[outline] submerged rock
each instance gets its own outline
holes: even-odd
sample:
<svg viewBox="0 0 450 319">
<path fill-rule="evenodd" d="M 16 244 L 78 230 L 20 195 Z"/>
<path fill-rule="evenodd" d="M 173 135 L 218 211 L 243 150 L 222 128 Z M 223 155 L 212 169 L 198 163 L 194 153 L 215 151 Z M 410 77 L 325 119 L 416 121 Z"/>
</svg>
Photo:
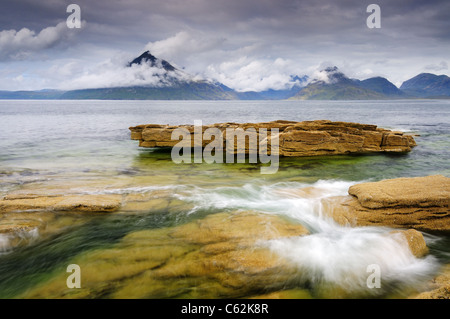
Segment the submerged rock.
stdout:
<svg viewBox="0 0 450 319">
<path fill-rule="evenodd" d="M 446 264 L 443 268 L 438 276 L 437 276 L 429 283 L 427 288 L 423 291 L 415 295 L 410 297 L 410 299 L 450 299 L 450 264 Z"/>
<path fill-rule="evenodd" d="M 23 298 L 150 298 L 197 298 L 242 297 L 285 289 L 294 283 L 297 269 L 262 245 L 258 241 L 284 237 L 305 235 L 309 232 L 301 225 L 291 223 L 278 216 L 249 212 L 215 214 L 180 226 L 151 230 L 143 230 L 128 234 L 117 244 L 110 248 L 89 252 L 70 262 L 80 265 L 82 274 L 82 289 L 67 289 L 66 284 L 66 274 L 64 269 L 57 277 L 26 293 Z"/>
<path fill-rule="evenodd" d="M 418 231 L 413 229 L 409 229 L 407 230 L 403 230 L 395 231 L 391 232 L 395 234 L 400 234 L 407 243 L 410 250 L 413 255 L 420 258 L 421 257 L 425 256 L 429 251 L 424 238 L 421 232 Z"/>
<path fill-rule="evenodd" d="M 343 196 L 328 198 L 322 201 L 325 213 L 341 224 L 349 224 L 353 226 L 366 226 L 370 225 L 387 226 L 401 228 L 411 228 L 423 231 L 450 231 L 450 178 L 439 175 L 435 176 L 391 179 L 377 182 L 357 184 L 349 188 L 349 196 Z"/>
<path fill-rule="evenodd" d="M 12 234 L 20 232 L 27 232 L 31 231 L 36 228 L 39 224 L 37 221 L 30 220 L 28 221 L 22 221 L 14 223 L 2 222 L 4 221 L 0 219 L 0 234 Z"/>
<path fill-rule="evenodd" d="M 232 153 L 253 153 L 258 151 L 258 145 L 252 145 L 247 141 L 244 148 L 240 148 L 235 145 L 233 149 L 227 147 L 225 140 L 227 129 L 243 129 L 258 141 L 260 129 L 267 129 L 269 137 L 267 141 L 271 141 L 270 129 L 279 129 L 279 156 L 308 156 L 382 152 L 409 152 L 416 144 L 413 137 L 402 133 L 379 128 L 375 125 L 344 122 L 335 122 L 324 120 L 296 122 L 279 120 L 270 122 L 254 123 L 220 123 L 202 126 L 202 132 L 210 128 L 216 128 L 220 130 L 223 140 L 218 142 L 224 149 Z M 178 136 L 176 141 L 171 139 L 173 131 L 178 128 L 185 128 L 191 135 L 191 140 L 188 145 L 194 146 L 194 125 L 188 125 L 175 126 L 155 124 L 149 124 L 130 127 L 131 139 L 138 140 L 141 147 L 172 147 L 179 143 Z M 204 147 L 212 142 L 210 138 L 205 138 L 195 144 Z M 270 154 L 271 148 L 271 142 L 267 146 Z M 252 133 L 249 129 L 255 129 Z"/>
<path fill-rule="evenodd" d="M 262 295 L 254 296 L 248 299 L 312 299 L 311 293 L 307 290 L 303 289 L 289 289 L 291 290 L 286 290 L 278 291 Z"/>
<path fill-rule="evenodd" d="M 20 246 L 26 246 L 39 240 L 41 241 L 66 230 L 71 227 L 75 227 L 88 221 L 90 219 L 77 213 L 72 213 L 68 212 L 64 213 L 56 214 L 50 211 L 32 211 L 30 212 L 12 212 L 0 214 L 0 254 L 3 252 L 9 252 Z"/>
</svg>

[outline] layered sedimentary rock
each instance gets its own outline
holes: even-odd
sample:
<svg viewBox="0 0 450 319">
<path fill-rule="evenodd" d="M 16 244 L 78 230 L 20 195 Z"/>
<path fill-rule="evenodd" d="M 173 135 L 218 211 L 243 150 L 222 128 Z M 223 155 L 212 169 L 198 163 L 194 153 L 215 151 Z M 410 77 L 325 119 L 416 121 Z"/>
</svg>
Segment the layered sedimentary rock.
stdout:
<svg viewBox="0 0 450 319">
<path fill-rule="evenodd" d="M 218 141 L 225 150 L 235 153 L 247 153 L 257 152 L 260 141 L 266 141 L 269 153 L 273 147 L 271 138 L 278 137 L 279 156 L 307 156 L 381 152 L 409 152 L 416 144 L 414 138 L 403 133 L 380 128 L 375 125 L 343 122 L 334 122 L 326 120 L 308 121 L 298 122 L 278 120 L 270 122 L 254 123 L 222 123 L 200 126 L 203 134 L 208 128 L 215 128 L 221 131 L 222 139 Z M 172 133 L 179 128 L 185 129 L 191 136 L 190 142 L 192 147 L 201 145 L 204 147 L 216 139 L 206 137 L 195 143 L 194 133 L 200 130 L 193 125 L 183 125 L 177 126 L 153 124 L 130 127 L 131 139 L 138 140 L 141 147 L 172 147 L 180 143 L 178 134 L 172 140 Z M 231 149 L 226 145 L 226 138 L 227 130 L 237 130 L 242 129 L 249 137 L 243 149 L 235 146 Z M 267 129 L 268 137 L 262 136 L 262 129 Z M 253 138 L 258 141 L 257 145 L 248 142 Z M 272 129 L 277 129 L 279 133 L 271 135 Z"/>
<path fill-rule="evenodd" d="M 44 210 L 59 211 L 73 211 L 96 212 L 111 212 L 119 209 L 121 205 L 121 196 L 113 195 L 90 195 L 80 194 L 58 195 L 48 195 L 19 193 L 17 194 L 9 194 L 3 197 L 0 201 L 0 213 L 19 211 L 40 211 Z"/>
<path fill-rule="evenodd" d="M 446 231 L 450 230 L 450 178 L 439 175 L 432 176 L 409 178 L 400 178 L 375 182 L 358 184 L 349 188 L 349 196 L 334 197 L 323 200 L 324 211 L 341 224 L 346 224 L 362 226 L 372 225 L 397 227 L 402 228 L 412 228 L 424 231 Z"/>
</svg>

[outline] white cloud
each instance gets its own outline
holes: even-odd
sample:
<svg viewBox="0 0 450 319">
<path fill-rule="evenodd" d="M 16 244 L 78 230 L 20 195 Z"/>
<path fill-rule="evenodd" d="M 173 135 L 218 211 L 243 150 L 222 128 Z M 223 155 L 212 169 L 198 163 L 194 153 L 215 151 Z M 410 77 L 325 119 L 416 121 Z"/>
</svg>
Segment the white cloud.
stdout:
<svg viewBox="0 0 450 319">
<path fill-rule="evenodd" d="M 11 60 L 24 60 L 36 53 L 42 50 L 54 47 L 69 37 L 70 33 L 68 28 L 65 22 L 61 22 L 54 26 L 48 27 L 43 29 L 38 33 L 27 28 L 23 28 L 18 31 L 14 30 L 6 30 L 0 31 L 0 60 L 6 61 Z"/>
<path fill-rule="evenodd" d="M 198 32 L 190 31 L 180 31 L 173 36 L 163 40 L 148 43 L 144 49 L 149 51 L 157 57 L 167 60 L 172 63 L 175 62 L 182 65 L 190 61 L 188 59 L 203 53 L 217 50 L 222 47 L 222 46 L 226 39 L 219 37 L 212 37 L 203 32 L 197 31 Z"/>
<path fill-rule="evenodd" d="M 442 61 L 438 64 L 432 64 L 425 66 L 426 71 L 427 70 L 436 71 L 448 70 L 448 65 L 446 61 Z"/>
<path fill-rule="evenodd" d="M 72 79 L 64 81 L 59 85 L 59 89 L 68 90 L 76 89 L 95 88 L 127 87 L 134 86 L 141 86 L 162 87 L 170 84 L 177 80 L 191 80 L 190 76 L 184 72 L 179 70 L 168 72 L 162 68 L 158 67 L 153 67 L 149 64 L 144 63 L 139 65 L 135 64 L 128 66 L 129 59 L 123 56 L 113 58 L 88 68 L 82 68 L 79 63 L 70 62 L 62 67 L 57 67 L 58 71 L 62 76 L 67 73 L 72 74 Z"/>
<path fill-rule="evenodd" d="M 299 75 L 293 61 L 281 58 L 268 58 L 260 55 L 264 50 L 262 43 L 233 41 L 233 45 L 224 38 L 216 35 L 211 35 L 204 31 L 192 30 L 178 32 L 173 36 L 163 40 L 148 43 L 145 48 L 154 55 L 177 65 L 186 66 L 186 71 L 197 76 L 201 75 L 212 80 L 220 82 L 237 91 L 261 91 L 269 89 L 287 89 L 294 85 L 290 75 Z"/>
<path fill-rule="evenodd" d="M 328 74 L 323 70 L 318 70 L 314 72 L 312 76 L 313 81 L 318 81 L 328 83 L 330 83 L 330 80 Z"/>
<path fill-rule="evenodd" d="M 310 77 L 312 82 L 319 81 L 327 83 L 334 83 L 338 80 L 334 77 L 333 76 L 334 74 L 342 72 L 341 70 L 331 63 L 329 62 L 324 62 L 320 65 L 319 69 L 314 70 L 314 71 Z"/>
<path fill-rule="evenodd" d="M 130 56 L 135 57 L 142 53 L 145 45 L 156 56 L 183 67 L 187 72 L 196 76 L 205 74 L 239 90 L 262 90 L 269 87 L 280 88 L 290 74 L 314 76 L 310 67 L 319 65 L 322 61 L 331 60 L 350 78 L 364 78 L 381 75 L 398 84 L 424 71 L 449 74 L 447 55 L 450 51 L 449 36 L 448 1 L 414 1 L 406 6 L 403 2 L 382 6 L 383 28 L 376 30 L 368 29 L 365 22 L 368 15 L 365 11 L 367 4 L 352 0 L 337 3 L 318 1 L 244 1 L 240 0 L 218 1 L 195 0 L 186 5 L 186 1 L 176 0 L 163 1 L 149 0 L 115 1 L 111 2 L 79 0 L 83 18 L 87 18 L 89 25 L 75 41 L 70 41 L 77 30 L 66 28 L 65 21 L 57 25 L 47 22 L 66 18 L 65 6 L 59 0 L 43 1 L 19 0 L 2 7 L 2 29 L 0 33 L 0 63 L 0 80 L 0 89 L 53 88 L 70 83 L 87 84 L 89 78 L 100 84 L 138 82 L 139 76 L 122 71 L 115 73 L 102 68 L 97 69 L 95 65 L 111 57 L 115 52 L 123 50 Z M 289 62 L 288 66 L 274 62 L 278 58 Z M 104 75 L 113 79 L 100 79 L 95 70 Z M 121 70 L 121 66 L 112 61 L 111 67 Z"/>
<path fill-rule="evenodd" d="M 296 73 L 293 61 L 280 58 L 274 60 L 268 59 L 255 59 L 245 56 L 234 60 L 228 61 L 217 64 L 212 64 L 207 67 L 206 71 L 206 75 L 238 91 L 244 92 L 247 91 L 263 91 L 269 89 L 288 89 L 294 85 L 291 75 L 301 75 Z"/>
</svg>

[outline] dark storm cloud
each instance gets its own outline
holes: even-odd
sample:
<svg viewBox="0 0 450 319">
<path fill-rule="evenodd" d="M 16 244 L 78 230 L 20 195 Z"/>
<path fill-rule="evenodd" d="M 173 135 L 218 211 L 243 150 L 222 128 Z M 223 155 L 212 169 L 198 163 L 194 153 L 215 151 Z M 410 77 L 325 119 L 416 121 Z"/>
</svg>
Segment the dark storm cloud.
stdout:
<svg viewBox="0 0 450 319">
<path fill-rule="evenodd" d="M 83 19 L 90 23 L 105 27 L 102 32 L 123 35 L 123 30 L 136 32 L 131 36 L 141 37 L 144 33 L 149 40 L 156 40 L 161 31 L 163 37 L 167 32 L 182 31 L 176 29 L 183 25 L 202 30 L 211 30 L 227 33 L 231 36 L 233 31 L 254 32 L 260 36 L 264 34 L 283 36 L 291 36 L 297 34 L 332 35 L 365 27 L 366 9 L 367 5 L 374 2 L 381 6 L 383 22 L 395 28 L 406 32 L 411 29 L 419 31 L 428 36 L 438 36 L 447 37 L 450 33 L 448 14 L 450 7 L 450 1 L 364 1 L 356 0 L 338 1 L 328 0 L 310 1 L 288 0 L 229 0 L 225 1 L 197 0 L 180 0 L 150 1 L 142 0 L 120 1 L 53 0 L 47 1 L 22 0 L 18 1 L 10 1 L 2 6 L 2 14 L 0 18 L 0 30 L 19 29 L 26 27 L 37 31 L 65 20 L 67 15 L 65 11 L 67 5 L 73 2 L 79 4 L 82 9 Z"/>
<path fill-rule="evenodd" d="M 2 4 L 2 13 L 0 17 L 0 32 L 9 31 L 8 38 L 6 33 L 0 33 L 0 58 L 5 56 L 38 59 L 40 51 L 47 61 L 72 58 L 70 65 L 87 64 L 87 60 L 100 62 L 117 53 L 126 54 L 130 58 L 140 53 L 145 47 L 150 48 L 175 64 L 186 66 L 187 71 L 195 73 L 205 72 L 212 77 L 220 78 L 232 86 L 245 78 L 265 77 L 257 86 L 271 85 L 271 78 L 281 83 L 290 72 L 305 73 L 327 61 L 338 64 L 352 76 L 380 74 L 392 77 L 397 82 L 427 66 L 448 63 L 450 32 L 450 0 L 345 0 L 341 1 L 325 0 L 308 1 L 294 0 L 149 0 L 119 0 L 99 1 L 77 0 L 18 0 Z M 60 27 L 67 17 L 66 8 L 69 3 L 77 3 L 81 8 L 81 17 L 85 23 L 82 32 L 74 33 Z M 368 15 L 366 8 L 371 2 L 381 6 L 381 29 L 368 29 L 366 23 Z M 18 32 L 24 28 L 34 33 L 21 45 L 8 45 L 15 41 L 10 32 Z M 55 34 L 52 40 L 39 45 L 39 33 L 46 28 L 54 28 Z M 274 68 L 273 74 L 258 72 L 258 68 L 265 65 Z M 20 54 L 25 47 L 27 52 L 37 54 Z M 65 63 L 61 69 L 69 69 Z M 405 65 L 413 66 L 405 71 Z"/>
<path fill-rule="evenodd" d="M 103 41 L 107 45 L 115 36 L 119 40 L 127 40 L 131 37 L 140 40 L 152 41 L 159 40 L 187 28 L 221 33 L 223 37 L 243 37 L 249 39 L 267 39 L 285 41 L 292 37 L 310 37 L 317 36 L 325 38 L 349 39 L 364 32 L 367 5 L 374 2 L 381 6 L 383 27 L 391 27 L 393 31 L 407 35 L 414 31 L 416 36 L 448 38 L 450 33 L 449 15 L 450 1 L 365 1 L 355 0 L 339 1 L 325 0 L 313 1 L 279 0 L 231 0 L 223 1 L 199 0 L 191 1 L 181 0 L 149 1 L 142 0 L 120 1 L 53 0 L 45 1 L 21 0 L 4 3 L 0 23 L 0 30 L 19 29 L 24 27 L 38 32 L 44 28 L 56 25 L 67 17 L 65 10 L 68 4 L 75 2 L 82 8 L 82 17 L 90 26 L 90 32 L 84 35 L 87 41 Z"/>
</svg>

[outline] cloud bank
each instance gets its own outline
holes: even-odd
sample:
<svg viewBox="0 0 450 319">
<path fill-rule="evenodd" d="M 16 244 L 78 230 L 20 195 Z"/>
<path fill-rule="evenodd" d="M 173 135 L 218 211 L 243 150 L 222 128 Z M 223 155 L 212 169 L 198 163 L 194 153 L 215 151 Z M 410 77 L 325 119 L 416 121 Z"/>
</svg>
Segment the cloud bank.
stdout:
<svg viewBox="0 0 450 319">
<path fill-rule="evenodd" d="M 75 70 L 76 67 L 73 62 L 70 72 L 74 75 L 71 80 L 62 82 L 58 88 L 64 90 L 98 88 L 124 87 L 137 86 L 162 87 L 174 84 L 178 81 L 187 81 L 192 80 L 191 76 L 181 70 L 177 70 L 169 72 L 158 66 L 151 66 L 149 63 L 135 64 L 128 66 L 129 61 L 123 56 L 108 60 L 91 68 L 86 68 Z"/>
<path fill-rule="evenodd" d="M 113 63 L 114 71 L 104 69 L 109 62 L 126 55 L 129 61 L 148 49 L 156 56 L 166 60 L 190 74 L 214 79 L 240 91 L 274 89 L 290 87 L 290 75 L 312 75 L 324 61 L 329 61 L 349 77 L 362 79 L 374 76 L 384 76 L 397 85 L 421 72 L 436 72 L 450 74 L 448 69 L 450 46 L 450 2 L 446 0 L 380 0 L 376 2 L 381 8 L 382 29 L 368 29 L 366 23 L 368 2 L 357 0 L 319 0 L 315 1 L 297 0 L 198 0 L 194 1 L 176 0 L 89 1 L 78 0 L 82 20 L 87 22 L 82 33 L 65 28 L 67 0 L 14 0 L 3 6 L 0 18 L 0 89 L 38 89 L 87 85 L 115 83 L 139 83 L 142 76 L 151 83 L 152 79 L 137 69 L 132 75 Z"/>
<path fill-rule="evenodd" d="M 31 57 L 32 55 L 44 50 L 52 48 L 61 43 L 69 38 L 69 32 L 65 22 L 61 22 L 54 26 L 46 27 L 38 33 L 27 28 L 23 28 L 18 31 L 13 29 L 9 30 L 0 31 L 0 61 L 19 60 L 25 60 Z"/>
</svg>

